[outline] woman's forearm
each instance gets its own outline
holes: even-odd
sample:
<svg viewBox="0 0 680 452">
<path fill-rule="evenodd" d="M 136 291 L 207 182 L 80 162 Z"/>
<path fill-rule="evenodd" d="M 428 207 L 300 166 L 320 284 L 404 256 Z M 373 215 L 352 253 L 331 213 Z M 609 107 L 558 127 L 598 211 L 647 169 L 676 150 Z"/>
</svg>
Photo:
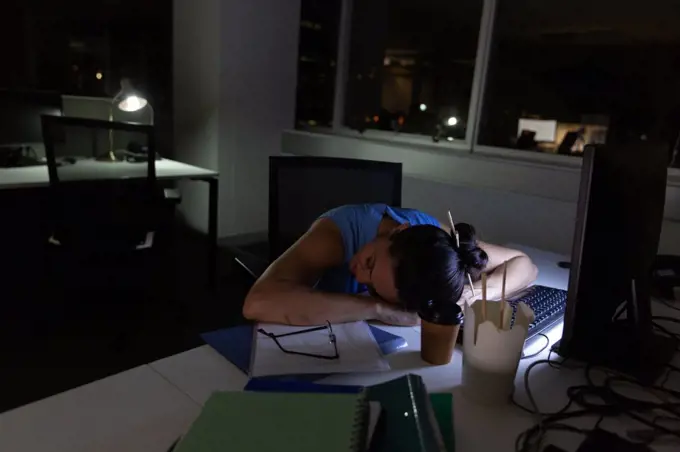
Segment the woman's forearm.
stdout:
<svg viewBox="0 0 680 452">
<path fill-rule="evenodd" d="M 301 326 L 320 325 L 327 321 L 333 323 L 341 323 L 374 319 L 377 315 L 377 309 L 376 302 L 370 298 L 348 294 L 327 293 L 314 290 L 310 288 L 287 282 L 268 282 L 265 287 L 254 287 L 248 295 L 242 312 L 247 319 L 261 322 L 276 323 Z"/>
<path fill-rule="evenodd" d="M 506 296 L 525 288 L 535 280 L 537 276 L 537 268 L 527 256 L 518 256 L 507 261 Z M 487 275 L 487 300 L 500 300 L 502 293 L 503 267 L 502 265 L 496 268 Z M 481 299 L 482 295 L 482 284 L 480 280 L 473 284 L 475 295 L 474 297 L 467 285 L 462 298 L 471 303 L 477 299 Z"/>
</svg>

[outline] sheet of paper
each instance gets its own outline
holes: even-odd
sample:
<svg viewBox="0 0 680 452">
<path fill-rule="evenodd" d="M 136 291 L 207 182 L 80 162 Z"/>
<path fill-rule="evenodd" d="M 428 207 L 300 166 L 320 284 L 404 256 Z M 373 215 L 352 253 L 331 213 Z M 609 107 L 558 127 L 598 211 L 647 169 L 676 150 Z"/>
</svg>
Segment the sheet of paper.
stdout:
<svg viewBox="0 0 680 452">
<path fill-rule="evenodd" d="M 366 322 L 343 323 L 331 326 L 336 337 L 339 359 L 330 360 L 284 353 L 271 338 L 256 332 L 253 362 L 251 368 L 251 377 L 278 375 L 319 374 L 386 371 L 390 369 L 389 364 L 381 354 L 378 346 Z M 279 343 L 287 350 L 330 356 L 336 351 L 329 340 L 328 329 L 322 330 L 279 338 Z M 309 327 L 303 327 L 268 324 L 258 324 L 256 329 L 262 328 L 269 333 L 277 335 L 303 330 Z"/>
</svg>

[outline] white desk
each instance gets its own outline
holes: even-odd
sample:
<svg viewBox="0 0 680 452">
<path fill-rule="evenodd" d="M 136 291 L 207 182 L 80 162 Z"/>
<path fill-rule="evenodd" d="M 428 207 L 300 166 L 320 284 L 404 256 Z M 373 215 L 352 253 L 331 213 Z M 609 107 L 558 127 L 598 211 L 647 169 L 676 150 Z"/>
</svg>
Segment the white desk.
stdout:
<svg viewBox="0 0 680 452">
<path fill-rule="evenodd" d="M 213 391 L 242 389 L 248 380 L 244 374 L 208 346 L 203 346 L 61 394 L 0 415 L 0 451 L 55 451 L 116 450 L 162 452 L 185 430 Z M 534 424 L 533 417 L 511 405 L 499 408 L 485 408 L 468 402 L 460 392 L 462 353 L 456 349 L 452 362 L 445 366 L 431 366 L 423 362 L 419 357 L 420 339 L 419 328 L 384 327 L 389 331 L 405 337 L 409 347 L 388 357 L 393 370 L 384 373 L 337 375 L 321 380 L 327 383 L 369 385 L 385 381 L 410 373 L 420 374 L 431 392 L 453 392 L 456 445 L 456 451 L 512 451 L 518 434 Z M 583 383 L 582 371 L 564 369 L 557 371 L 545 366 L 532 371 L 531 387 L 541 411 L 554 411 L 565 405 L 567 386 Z M 566 273 L 551 270 L 562 257 L 524 248 L 545 271 L 539 282 L 551 281 L 562 288 L 566 285 Z M 569 451 L 575 451 L 583 438 L 576 435 L 549 432 L 545 440 Z M 626 418 L 606 419 L 602 424 L 603 428 L 620 432 L 639 425 Z M 533 360 L 521 361 L 516 382 L 516 400 L 528 407 L 522 379 L 525 369 Z M 582 418 L 573 424 L 584 428 L 593 428 L 596 418 Z M 670 451 L 677 450 L 677 441 L 654 446 L 656 451 Z M 669 386 L 680 391 L 680 377 L 676 374 Z M 546 351 L 536 359 L 548 357 Z M 674 364 L 680 364 L 677 356 Z"/>
<path fill-rule="evenodd" d="M 157 179 L 166 181 L 175 180 L 190 180 L 203 181 L 209 183 L 208 236 L 208 268 L 209 282 L 212 288 L 216 277 L 217 242 L 218 200 L 218 172 L 167 159 L 155 161 Z M 147 163 L 111 162 L 83 159 L 71 165 L 65 165 L 59 168 L 59 176 L 61 181 L 90 181 L 144 179 L 147 175 Z M 0 190 L 23 189 L 45 187 L 49 186 L 49 178 L 47 165 L 15 168 L 0 168 Z"/>
<path fill-rule="evenodd" d="M 7 452 L 118 452 L 122 451 L 131 452 L 167 451 L 174 441 L 185 432 L 200 411 L 199 406 L 147 365 L 127 371 L 7 412 L 0 415 L 0 451 Z M 1 391 L 11 391 L 10 387 Z"/>
<path fill-rule="evenodd" d="M 408 341 L 409 347 L 387 357 L 392 369 L 388 372 L 363 374 L 337 375 L 322 379 L 320 383 L 358 385 L 372 385 L 393 379 L 409 373 L 420 374 L 430 392 L 452 392 L 454 396 L 454 408 L 456 451 L 511 451 L 519 433 L 534 425 L 535 419 L 530 415 L 511 405 L 499 408 L 489 408 L 469 403 L 460 392 L 462 361 L 462 350 L 457 348 L 451 363 L 445 366 L 431 366 L 420 359 L 420 327 L 380 327 L 404 337 Z M 241 390 L 247 381 L 246 375 L 207 345 L 149 364 L 156 370 L 198 403 L 203 404 L 214 390 Z M 531 373 L 531 387 L 539 407 L 544 412 L 556 411 L 567 402 L 566 391 L 567 386 L 583 383 L 583 370 L 553 370 L 547 366 L 539 367 Z M 557 262 L 568 259 L 563 256 L 511 244 L 529 254 L 541 271 L 537 284 L 566 289 L 569 272 L 556 266 Z M 524 371 L 534 360 L 547 358 L 547 349 L 538 357 L 521 361 L 516 380 L 516 399 L 525 406 L 529 406 L 523 383 Z M 583 438 L 577 435 L 548 432 L 547 440 L 569 451 L 576 450 Z M 603 428 L 621 432 L 631 426 L 638 426 L 626 418 L 606 420 L 601 424 Z M 597 418 L 585 418 L 577 421 L 573 424 L 585 428 L 592 428 Z M 677 443 L 671 443 L 666 447 L 662 446 L 654 448 L 660 451 L 673 450 Z"/>
<path fill-rule="evenodd" d="M 59 167 L 59 175 L 61 180 L 76 181 L 130 179 L 141 179 L 146 177 L 147 169 L 146 163 L 110 162 L 91 160 L 78 160 L 75 164 Z M 19 189 L 24 188 L 47 187 L 49 183 L 47 165 L 15 168 L 0 168 L 0 189 Z M 189 179 L 206 180 L 218 177 L 218 172 L 167 159 L 162 159 L 155 162 L 157 179 L 164 180 L 172 180 Z"/>
</svg>

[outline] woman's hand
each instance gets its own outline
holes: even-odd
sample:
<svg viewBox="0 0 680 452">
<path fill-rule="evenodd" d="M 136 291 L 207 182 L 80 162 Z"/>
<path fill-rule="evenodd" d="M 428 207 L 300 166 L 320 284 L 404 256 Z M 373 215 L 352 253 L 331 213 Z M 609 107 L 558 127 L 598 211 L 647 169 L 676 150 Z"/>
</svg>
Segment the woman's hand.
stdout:
<svg viewBox="0 0 680 452">
<path fill-rule="evenodd" d="M 416 313 L 409 312 L 404 310 L 398 306 L 382 302 L 378 302 L 376 305 L 376 320 L 389 325 L 400 326 L 415 326 L 420 324 L 420 319 Z"/>
</svg>

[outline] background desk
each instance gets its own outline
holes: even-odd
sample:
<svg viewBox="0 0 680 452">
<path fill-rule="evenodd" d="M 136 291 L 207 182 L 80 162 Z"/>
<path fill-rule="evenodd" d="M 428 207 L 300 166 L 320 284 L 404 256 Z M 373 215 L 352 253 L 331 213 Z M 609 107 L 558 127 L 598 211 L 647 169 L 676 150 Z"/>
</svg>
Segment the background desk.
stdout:
<svg viewBox="0 0 680 452">
<path fill-rule="evenodd" d="M 218 172 L 167 159 L 156 160 L 156 178 L 161 181 L 170 181 L 187 179 L 208 182 L 209 188 L 208 237 L 209 280 L 210 286 L 214 285 L 216 274 L 217 244 L 218 198 Z M 79 160 L 75 164 L 59 168 L 60 179 L 70 181 L 91 181 L 141 179 L 145 178 L 147 173 L 146 163 L 110 162 L 91 160 Z M 0 168 L 0 190 L 39 188 L 49 186 L 49 179 L 47 165 L 15 168 Z"/>
</svg>

